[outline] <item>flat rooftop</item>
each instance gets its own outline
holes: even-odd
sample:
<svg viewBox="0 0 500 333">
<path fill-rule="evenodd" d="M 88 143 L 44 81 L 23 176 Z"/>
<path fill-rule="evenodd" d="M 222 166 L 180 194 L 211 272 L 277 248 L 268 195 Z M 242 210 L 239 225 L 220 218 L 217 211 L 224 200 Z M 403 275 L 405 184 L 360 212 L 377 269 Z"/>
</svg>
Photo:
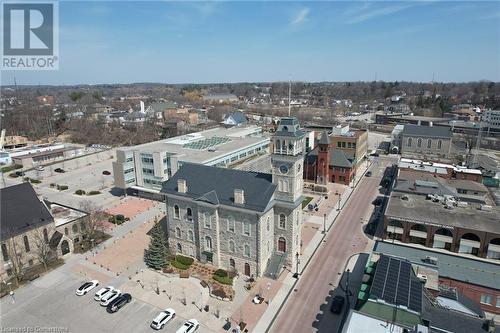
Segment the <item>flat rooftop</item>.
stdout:
<svg viewBox="0 0 500 333">
<path fill-rule="evenodd" d="M 60 226 L 78 219 L 87 215 L 85 212 L 65 206 L 53 203 L 50 206 L 50 211 L 54 219 L 56 227 Z"/>
<path fill-rule="evenodd" d="M 217 159 L 230 153 L 235 152 L 260 143 L 265 143 L 270 141 L 269 137 L 257 133 L 261 133 L 261 128 L 257 126 L 244 126 L 240 127 L 225 128 L 221 127 L 175 137 L 130 147 L 123 147 L 119 150 L 126 151 L 138 151 L 147 153 L 151 153 L 165 151 L 173 155 L 178 155 L 181 161 L 196 163 L 205 163 Z"/>
<path fill-rule="evenodd" d="M 380 320 L 358 312 L 354 310 L 351 310 L 348 316 L 342 333 L 403 333 L 403 327 L 394 324 L 390 324 L 385 320 Z"/>
<path fill-rule="evenodd" d="M 383 241 L 377 241 L 373 248 L 373 252 L 404 258 L 413 263 L 438 270 L 439 276 L 499 290 L 500 272 L 500 265 L 477 258 L 468 258 L 463 256 L 420 248 L 412 246 L 391 243 Z M 437 265 L 432 264 L 424 260 L 428 256 L 437 258 Z"/>
<path fill-rule="evenodd" d="M 500 215 L 497 208 L 493 207 L 492 211 L 485 211 L 473 206 L 463 207 L 453 207 L 453 209 L 447 209 L 440 203 L 435 203 L 430 200 L 427 200 L 425 195 L 420 195 L 393 191 L 389 199 L 385 215 L 389 217 L 411 222 L 424 223 L 440 226 L 446 226 L 471 229 L 491 233 L 500 234 Z"/>
</svg>

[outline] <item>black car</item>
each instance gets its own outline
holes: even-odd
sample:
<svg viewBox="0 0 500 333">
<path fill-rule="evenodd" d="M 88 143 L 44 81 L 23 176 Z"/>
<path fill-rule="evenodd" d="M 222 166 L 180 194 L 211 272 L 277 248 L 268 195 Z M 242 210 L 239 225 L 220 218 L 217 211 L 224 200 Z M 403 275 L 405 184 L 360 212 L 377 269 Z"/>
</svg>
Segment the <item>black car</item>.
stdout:
<svg viewBox="0 0 500 333">
<path fill-rule="evenodd" d="M 365 177 L 371 177 L 372 176 L 372 172 L 371 171 L 367 171 L 365 175 L 367 176 Z"/>
<path fill-rule="evenodd" d="M 116 312 L 121 308 L 131 301 L 132 298 L 130 294 L 126 293 L 118 297 L 114 300 L 107 306 L 106 310 L 108 313 L 112 313 Z"/>
<path fill-rule="evenodd" d="M 111 175 L 111 173 L 109 171 L 105 170 L 101 173 L 104 175 Z"/>
<path fill-rule="evenodd" d="M 343 307 L 344 301 L 345 303 L 345 298 L 342 296 L 338 295 L 334 297 L 331 304 L 331 309 L 330 309 L 332 313 L 336 313 L 337 314 L 341 312 Z"/>
<path fill-rule="evenodd" d="M 378 197 L 371 203 L 376 206 L 380 206 L 382 204 L 383 200 L 381 197 Z"/>
<path fill-rule="evenodd" d="M 65 173 L 65 171 L 61 168 L 57 168 L 53 171 L 55 172 L 60 173 Z"/>
</svg>

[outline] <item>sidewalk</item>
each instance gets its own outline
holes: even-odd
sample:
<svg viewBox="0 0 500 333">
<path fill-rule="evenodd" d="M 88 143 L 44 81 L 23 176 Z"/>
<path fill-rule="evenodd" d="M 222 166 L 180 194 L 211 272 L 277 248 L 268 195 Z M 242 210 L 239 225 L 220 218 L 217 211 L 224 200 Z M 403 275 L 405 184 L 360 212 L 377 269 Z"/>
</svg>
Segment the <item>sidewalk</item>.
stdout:
<svg viewBox="0 0 500 333">
<path fill-rule="evenodd" d="M 350 186 L 346 189 L 341 199 L 341 207 L 340 211 L 335 208 L 331 210 L 326 219 L 326 234 L 319 232 L 316 233 L 310 241 L 306 248 L 302 250 L 302 255 L 300 259 L 299 272 L 301 275 L 307 267 L 310 261 L 334 224 L 338 216 L 346 204 L 367 170 L 371 166 L 371 162 L 364 162 L 358 172 L 358 176 L 355 180 L 354 189 Z M 292 277 L 293 272 L 282 272 L 287 275 L 283 280 L 282 286 L 272 300 L 264 313 L 253 330 L 253 332 L 266 332 L 271 326 L 281 310 L 290 294 L 291 294 L 298 280 Z"/>
</svg>

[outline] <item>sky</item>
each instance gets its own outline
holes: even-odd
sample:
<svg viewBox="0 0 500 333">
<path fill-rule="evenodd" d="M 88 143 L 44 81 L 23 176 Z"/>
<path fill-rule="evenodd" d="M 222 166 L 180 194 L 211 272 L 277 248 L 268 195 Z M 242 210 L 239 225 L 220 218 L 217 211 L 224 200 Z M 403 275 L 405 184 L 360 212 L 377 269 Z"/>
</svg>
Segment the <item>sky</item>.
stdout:
<svg viewBox="0 0 500 333">
<path fill-rule="evenodd" d="M 14 76 L 18 84 L 59 85 L 148 82 L 173 83 L 258 82 L 281 81 L 370 81 L 374 80 L 430 82 L 433 78 L 438 82 L 458 82 L 484 80 L 500 81 L 500 2 L 429 1 L 377 1 L 265 2 L 221 1 L 203 2 L 87 1 L 83 2 L 63 1 L 59 2 L 59 71 L 2 71 L 1 85 L 14 84 Z"/>
</svg>

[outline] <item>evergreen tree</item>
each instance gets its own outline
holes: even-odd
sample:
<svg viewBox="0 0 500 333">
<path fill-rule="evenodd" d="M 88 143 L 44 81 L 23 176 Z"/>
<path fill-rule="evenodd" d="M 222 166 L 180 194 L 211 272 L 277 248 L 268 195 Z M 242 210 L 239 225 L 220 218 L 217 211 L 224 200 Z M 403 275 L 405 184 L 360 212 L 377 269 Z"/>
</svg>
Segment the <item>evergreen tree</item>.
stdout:
<svg viewBox="0 0 500 333">
<path fill-rule="evenodd" d="M 154 269 L 161 269 L 165 267 L 167 263 L 167 259 L 168 249 L 166 238 L 164 234 L 163 230 L 159 222 L 155 220 L 155 224 L 150 232 L 150 242 L 148 247 L 145 251 L 144 256 L 144 260 L 147 266 Z"/>
</svg>

